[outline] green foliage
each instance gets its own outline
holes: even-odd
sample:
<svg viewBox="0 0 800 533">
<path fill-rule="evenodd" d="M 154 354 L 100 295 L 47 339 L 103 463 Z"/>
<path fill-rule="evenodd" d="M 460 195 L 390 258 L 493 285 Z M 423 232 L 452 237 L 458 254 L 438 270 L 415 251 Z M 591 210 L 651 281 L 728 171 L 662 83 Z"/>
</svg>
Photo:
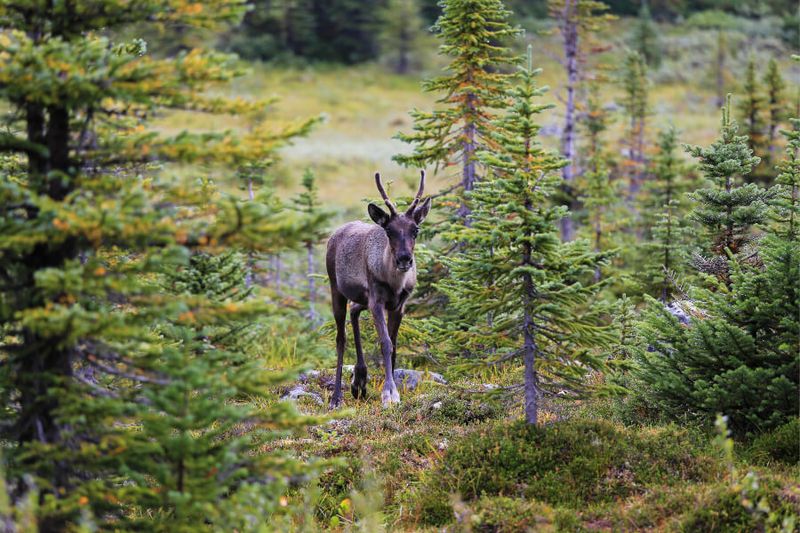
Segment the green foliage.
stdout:
<svg viewBox="0 0 800 533">
<path fill-rule="evenodd" d="M 579 395 L 584 386 L 582 378 L 588 371 L 601 365 L 590 349 L 607 342 L 609 334 L 599 321 L 600 307 L 589 304 L 597 293 L 598 286 L 587 280 L 606 258 L 590 251 L 583 240 L 561 244 L 555 224 L 564 214 L 564 209 L 550 205 L 549 199 L 560 183 L 557 171 L 565 162 L 557 155 L 544 149 L 536 138 L 540 127 L 537 122 L 538 115 L 551 106 L 537 103 L 544 90 L 536 86 L 535 80 L 538 70 L 520 68 L 508 113 L 496 121 L 493 139 L 498 148 L 480 154 L 482 160 L 493 172 L 492 179 L 481 182 L 469 196 L 469 205 L 472 210 L 469 226 L 456 225 L 447 237 L 464 245 L 463 252 L 446 259 L 451 274 L 437 285 L 450 299 L 450 306 L 457 311 L 459 319 L 447 324 L 446 339 L 457 351 L 479 352 L 490 347 L 494 364 L 520 357 L 525 361 L 526 417 L 535 421 L 539 388 L 549 392 L 561 390 L 570 395 Z"/>
<path fill-rule="evenodd" d="M 784 424 L 762 434 L 755 438 L 747 451 L 747 455 L 756 462 L 762 464 L 769 464 L 775 462 L 783 463 L 787 465 L 800 465 L 800 443 L 797 438 L 800 434 L 800 418 L 794 417 Z"/>
<path fill-rule="evenodd" d="M 508 23 L 511 14 L 499 0 L 442 0 L 442 13 L 433 28 L 434 32 L 441 41 L 440 54 L 451 59 L 443 76 L 425 80 L 422 90 L 443 95 L 436 101 L 439 107 L 430 112 L 415 110 L 410 113 L 414 121 L 413 134 L 398 134 L 397 138 L 412 145 L 413 153 L 394 156 L 394 160 L 403 165 L 421 168 L 432 164 L 441 167 L 459 163 L 463 166 L 461 185 L 466 190 L 471 190 L 477 178 L 475 166 L 477 152 L 490 146 L 490 134 L 493 128 L 492 123 L 497 109 L 505 107 L 505 94 L 512 75 L 504 72 L 504 68 L 518 61 L 506 44 L 521 31 Z"/>
<path fill-rule="evenodd" d="M 696 203 L 690 216 L 704 227 L 710 241 L 706 248 L 718 257 L 725 258 L 728 251 L 736 255 L 752 238 L 752 227 L 763 222 L 766 218 L 768 193 L 753 183 L 742 184 L 742 179 L 761 161 L 747 144 L 748 137 L 737 135 L 738 128 L 736 122 L 730 119 L 730 96 L 722 112 L 721 137 L 708 148 L 695 146 L 687 148 L 690 154 L 698 159 L 700 169 L 706 178 L 708 186 L 697 189 L 690 196 Z M 710 268 L 700 267 L 701 271 L 719 273 Z"/>
<path fill-rule="evenodd" d="M 684 432 L 673 427 L 649 431 L 633 432 L 603 421 L 572 420 L 541 427 L 521 423 L 498 423 L 473 432 L 449 448 L 435 476 L 429 477 L 427 490 L 457 493 L 468 501 L 487 496 L 499 495 L 532 498 L 551 505 L 569 505 L 576 508 L 595 502 L 607 502 L 637 493 L 651 483 L 682 483 L 707 479 L 714 475 L 716 468 L 710 458 L 699 453 Z"/>
<path fill-rule="evenodd" d="M 707 149 L 693 147 L 689 151 L 700 159 L 700 167 L 715 187 L 700 189 L 691 196 L 700 202 L 693 214 L 712 236 L 712 251 L 719 256 L 711 261 L 699 256 L 701 271 L 717 274 L 725 283 L 709 289 L 691 290 L 693 313 L 682 322 L 661 304 L 651 301 L 643 315 L 639 329 L 641 340 L 637 375 L 646 386 L 641 392 L 658 410 L 671 416 L 688 416 L 707 421 L 716 413 L 727 413 L 737 435 L 764 431 L 783 423 L 800 408 L 796 392 L 798 385 L 800 318 L 800 300 L 796 280 L 800 274 L 800 248 L 793 232 L 778 224 L 758 242 L 757 252 L 743 253 L 743 246 L 752 240 L 752 225 L 762 223 L 767 215 L 766 201 L 772 196 L 754 184 L 740 185 L 736 178 L 748 172 L 758 161 L 746 144 L 746 137 L 736 136 L 736 126 L 729 120 L 728 105 L 723 111 L 722 138 Z M 794 152 L 790 149 L 781 168 L 785 180 L 792 182 Z"/>
<path fill-rule="evenodd" d="M 23 532 L 37 532 L 37 523 L 36 516 L 38 505 L 38 495 L 29 478 L 17 481 L 18 485 L 13 488 L 17 496 L 12 506 L 11 492 L 4 468 L 0 468 L 0 519 L 5 530 L 10 533 Z"/>
<path fill-rule="evenodd" d="M 637 130 L 639 121 L 642 121 L 646 116 L 648 112 L 648 90 L 647 67 L 644 56 L 637 51 L 630 51 L 626 54 L 621 75 L 621 84 L 624 90 L 625 95 L 621 103 L 631 123 L 632 130 Z"/>
<path fill-rule="evenodd" d="M 687 166 L 677 154 L 677 131 L 672 126 L 658 133 L 658 151 L 653 158 L 650 169 L 650 179 L 645 182 L 642 215 L 646 230 L 643 245 L 644 266 L 640 275 L 646 291 L 653 296 L 660 295 L 660 300 L 667 302 L 673 281 L 680 278 L 685 274 L 689 256 L 689 228 L 685 219 L 687 208 L 685 195 L 693 185 Z"/>
<path fill-rule="evenodd" d="M 726 417 L 717 414 L 715 425 L 717 432 L 714 443 L 729 466 L 728 483 L 715 487 L 704 496 L 702 505 L 685 515 L 681 523 L 681 528 L 686 530 L 723 531 L 763 530 L 789 532 L 794 531 L 799 516 L 800 508 L 797 501 L 785 498 L 784 488 L 771 479 L 761 479 L 753 470 L 741 477 L 733 466 L 733 440 L 729 438 Z"/>
<path fill-rule="evenodd" d="M 661 45 L 659 42 L 659 30 L 653 21 L 648 3 L 644 0 L 639 10 L 638 17 L 631 36 L 631 47 L 639 53 L 645 60 L 648 66 L 657 70 L 661 62 Z"/>
<path fill-rule="evenodd" d="M 624 96 L 621 102 L 628 121 L 628 127 L 626 143 L 628 150 L 628 161 L 625 161 L 629 181 L 628 190 L 628 197 L 629 203 L 639 191 L 644 177 L 646 119 L 649 111 L 648 104 L 649 83 L 647 75 L 647 64 L 644 57 L 638 51 L 630 51 L 626 54 L 622 69 L 620 82 L 624 91 Z"/>
<path fill-rule="evenodd" d="M 743 98 L 740 103 L 740 109 L 741 121 L 744 127 L 744 132 L 747 136 L 749 148 L 756 154 L 760 156 L 767 153 L 768 145 L 768 139 L 765 133 L 767 129 L 767 124 L 764 114 L 770 104 L 764 96 L 757 75 L 755 61 L 752 57 L 747 64 L 742 88 Z M 754 166 L 759 174 L 763 171 L 757 162 Z"/>
<path fill-rule="evenodd" d="M 400 74 L 406 74 L 421 67 L 420 56 L 422 52 L 422 39 L 426 32 L 421 16 L 418 0 L 388 0 L 381 16 L 380 45 L 384 58 L 395 73 Z"/>
<path fill-rule="evenodd" d="M 297 57 L 310 61 L 325 61 L 352 64 L 375 59 L 379 53 L 378 32 L 380 21 L 380 9 L 362 0 L 259 0 L 247 14 L 242 25 L 226 36 L 226 47 L 248 59 L 270 60 Z"/>
<path fill-rule="evenodd" d="M 659 303 L 651 302 L 639 328 L 642 341 L 639 375 L 648 386 L 647 391 L 665 412 L 672 416 L 687 415 L 707 420 L 717 412 L 730 413 L 731 426 L 737 434 L 766 430 L 783 423 L 799 409 L 797 394 L 799 357 L 798 346 L 800 301 L 796 281 L 800 271 L 800 249 L 792 243 L 770 236 L 763 239 L 760 250 L 763 267 L 733 262 L 730 289 L 716 292 L 698 291 L 696 303 L 703 313 L 691 319 L 687 328 Z"/>
<path fill-rule="evenodd" d="M 774 162 L 774 154 L 776 151 L 777 134 L 780 123 L 784 121 L 787 117 L 787 106 L 784 93 L 786 84 L 781 74 L 777 61 L 772 57 L 768 64 L 766 72 L 764 76 L 763 82 L 766 89 L 766 106 L 768 114 L 767 135 L 766 139 L 769 156 L 765 164 L 767 172 L 772 173 Z"/>
<path fill-rule="evenodd" d="M 341 463 L 328 469 L 320 475 L 319 482 L 320 495 L 316 504 L 317 515 L 326 523 L 335 518 L 340 511 L 343 500 L 348 499 L 352 492 L 360 487 L 363 467 L 362 461 L 356 457 L 344 457 Z"/>
<path fill-rule="evenodd" d="M 629 221 L 620 199 L 624 196 L 621 181 L 613 178 L 603 135 L 607 130 L 610 119 L 607 111 L 603 108 L 599 93 L 600 85 L 595 83 L 591 85 L 584 124 L 587 134 L 586 160 L 583 166 L 585 170 L 576 184 L 588 219 L 581 233 L 591 242 L 595 252 L 608 252 L 617 248 L 620 243 L 621 231 Z M 597 279 L 601 276 L 598 270 Z"/>
<path fill-rule="evenodd" d="M 220 24 L 237 21 L 245 8 L 241 2 L 224 0 L 190 4 L 182 2 L 78 2 L 65 12 L 60 4 L 38 6 L 23 17 L 10 3 L 0 5 L 5 28 L 0 35 L 0 94 L 7 109 L 0 149 L 6 154 L 24 153 L 27 162 L 4 165 L 0 171 L 0 319 L 3 325 L 1 391 L 5 404 L 3 431 L 11 477 L 33 477 L 41 495 L 36 519 L 40 530 L 66 530 L 91 517 L 98 527 L 181 531 L 227 521 L 227 501 L 237 502 L 239 489 L 265 503 L 260 516 L 271 513 L 289 477 L 308 469 L 278 453 L 258 453 L 270 441 L 308 423 L 287 404 L 271 404 L 270 389 L 289 375 L 267 370 L 240 336 L 256 319 L 278 315 L 273 303 L 248 297 L 241 250 L 278 249 L 301 242 L 304 226 L 267 193 L 246 202 L 219 193 L 208 178 L 186 183 L 170 175 L 160 164 L 170 162 L 239 167 L 274 159 L 276 149 L 309 129 L 314 119 L 282 125 L 267 119 L 266 102 L 238 100 L 215 96 L 222 85 L 242 73 L 231 57 L 192 49 L 161 60 L 148 54 L 143 40 L 117 40 L 118 31 L 133 23 L 218 29 Z M 252 126 L 245 132 L 163 134 L 148 119 L 166 111 L 239 114 Z"/>
<path fill-rule="evenodd" d="M 788 141 L 785 153 L 785 157 L 778 166 L 778 174 L 774 188 L 775 199 L 772 203 L 772 216 L 776 225 L 776 232 L 785 236 L 788 240 L 796 242 L 800 233 L 800 119 L 794 118 L 790 120 L 794 129 L 787 131 L 781 131 Z"/>
<path fill-rule="evenodd" d="M 483 532 L 508 533 L 531 530 L 542 531 L 548 531 L 547 526 L 552 525 L 555 519 L 553 510 L 545 504 L 501 496 L 481 498 L 475 503 L 470 521 L 474 531 Z"/>
<path fill-rule="evenodd" d="M 169 287 L 174 294 L 189 294 L 203 296 L 211 300 L 222 301 L 240 301 L 246 299 L 253 291 L 252 287 L 245 286 L 245 279 L 247 268 L 244 258 L 241 253 L 234 251 L 226 251 L 220 254 L 215 255 L 204 252 L 193 255 L 186 266 L 173 273 L 168 273 Z"/>
<path fill-rule="evenodd" d="M 432 419 L 447 422 L 463 425 L 501 418 L 505 411 L 501 401 L 481 395 L 469 394 L 457 394 L 450 393 L 440 395 L 438 401 L 434 403 Z"/>
</svg>

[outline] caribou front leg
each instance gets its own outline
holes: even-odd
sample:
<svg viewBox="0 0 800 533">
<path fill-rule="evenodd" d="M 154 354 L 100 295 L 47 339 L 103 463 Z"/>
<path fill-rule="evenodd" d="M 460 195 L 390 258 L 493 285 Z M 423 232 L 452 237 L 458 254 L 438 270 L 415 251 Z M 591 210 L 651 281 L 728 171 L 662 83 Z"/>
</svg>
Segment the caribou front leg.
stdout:
<svg viewBox="0 0 800 533">
<path fill-rule="evenodd" d="M 388 313 L 388 329 L 393 348 L 392 351 L 392 372 L 396 369 L 397 339 L 398 333 L 403 316 L 403 310 L 390 311 Z"/>
<path fill-rule="evenodd" d="M 373 316 L 383 357 L 385 373 L 385 381 L 381 397 L 383 406 L 386 407 L 393 403 L 400 403 L 400 397 L 393 379 L 392 356 L 393 346 L 386 324 L 383 305 L 380 301 L 374 303 L 371 299 L 370 304 L 370 310 Z"/>
</svg>

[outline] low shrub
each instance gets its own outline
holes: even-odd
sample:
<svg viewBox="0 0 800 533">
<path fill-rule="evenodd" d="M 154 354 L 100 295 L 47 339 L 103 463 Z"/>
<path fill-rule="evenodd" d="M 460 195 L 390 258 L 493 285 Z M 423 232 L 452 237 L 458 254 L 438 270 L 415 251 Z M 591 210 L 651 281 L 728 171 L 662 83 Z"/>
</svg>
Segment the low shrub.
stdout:
<svg viewBox="0 0 800 533">
<path fill-rule="evenodd" d="M 674 427 L 633 431 L 602 421 L 573 420 L 542 427 L 532 427 L 523 422 L 501 423 L 485 426 L 452 445 L 437 468 L 418 491 L 418 497 L 426 499 L 429 493 L 458 494 L 467 501 L 486 496 L 503 496 L 534 499 L 552 505 L 579 506 L 594 502 L 606 502 L 642 491 L 650 484 L 665 484 L 707 479 L 718 471 L 716 462 L 697 448 L 684 431 Z"/>
<path fill-rule="evenodd" d="M 480 533 L 514 533 L 522 531 L 554 531 L 555 514 L 552 508 L 544 504 L 527 500 L 498 496 L 481 498 L 473 505 L 473 513 L 470 520 L 473 531 Z"/>
<path fill-rule="evenodd" d="M 437 527 L 446 525 L 454 520 L 454 513 L 450 495 L 445 489 L 425 477 L 420 484 L 412 485 L 408 487 L 398 495 L 397 502 L 401 511 L 398 519 L 411 528 L 419 525 L 435 526 Z"/>
<path fill-rule="evenodd" d="M 444 396 L 437 402 L 433 404 L 432 418 L 436 420 L 464 425 L 474 423 L 501 418 L 505 411 L 499 400 L 490 399 L 480 395 L 469 395 L 463 396 L 450 394 Z"/>
<path fill-rule="evenodd" d="M 321 474 L 318 481 L 319 493 L 316 505 L 317 517 L 325 523 L 338 514 L 342 501 L 350 497 L 352 490 L 360 488 L 359 484 L 362 478 L 362 461 L 356 457 L 351 456 L 343 458 L 343 462 L 331 467 Z"/>
<path fill-rule="evenodd" d="M 718 533 L 736 533 L 744 531 L 795 531 L 795 527 L 800 525 L 800 494 L 795 486 L 793 490 L 772 479 L 759 479 L 753 474 L 748 474 L 742 481 L 734 484 L 716 485 L 704 495 L 693 509 L 685 513 L 680 523 L 679 530 L 688 532 L 699 531 Z"/>
<path fill-rule="evenodd" d="M 736 533 L 746 531 L 755 531 L 757 525 L 740 501 L 738 493 L 728 489 L 724 489 L 714 493 L 710 498 L 690 512 L 686 514 L 680 525 L 679 530 L 689 532 L 698 531 L 709 532 L 727 532 Z"/>
<path fill-rule="evenodd" d="M 794 418 L 785 424 L 758 436 L 752 443 L 747 454 L 753 461 L 762 464 L 768 464 L 774 462 L 778 462 L 790 465 L 800 464 L 800 418 Z"/>
</svg>

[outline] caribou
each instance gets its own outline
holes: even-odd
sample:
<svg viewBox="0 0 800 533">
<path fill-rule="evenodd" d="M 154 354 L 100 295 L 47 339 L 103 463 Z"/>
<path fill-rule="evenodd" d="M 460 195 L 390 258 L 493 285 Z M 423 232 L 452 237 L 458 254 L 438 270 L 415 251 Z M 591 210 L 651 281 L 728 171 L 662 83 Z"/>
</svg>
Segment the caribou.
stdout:
<svg viewBox="0 0 800 533">
<path fill-rule="evenodd" d="M 368 204 L 368 213 L 374 224 L 357 221 L 347 223 L 334 231 L 327 244 L 326 266 L 331 288 L 331 303 L 337 329 L 336 340 L 337 363 L 333 396 L 330 402 L 330 408 L 337 408 L 342 402 L 341 384 L 347 309 L 350 302 L 350 316 L 357 358 L 351 383 L 351 393 L 355 399 L 366 397 L 367 369 L 362 349 L 359 325 L 359 314 L 368 309 L 372 315 L 380 344 L 384 364 L 385 378 L 381 398 L 384 407 L 400 402 L 400 397 L 392 375 L 395 367 L 397 335 L 404 313 L 405 305 L 416 284 L 416 268 L 413 252 L 420 225 L 430 211 L 431 197 L 422 201 L 425 182 L 425 172 L 421 170 L 418 190 L 412 202 L 405 212 L 399 212 L 386 193 L 379 173 L 375 173 L 375 184 L 389 212 L 372 203 Z"/>
</svg>

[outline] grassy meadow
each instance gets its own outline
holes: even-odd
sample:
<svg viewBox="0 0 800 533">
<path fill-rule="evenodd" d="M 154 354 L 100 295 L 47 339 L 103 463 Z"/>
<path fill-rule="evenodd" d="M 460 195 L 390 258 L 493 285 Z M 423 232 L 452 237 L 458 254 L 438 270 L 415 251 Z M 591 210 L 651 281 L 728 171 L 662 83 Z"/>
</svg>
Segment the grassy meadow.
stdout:
<svg viewBox="0 0 800 533">
<path fill-rule="evenodd" d="M 279 123 L 320 115 L 325 119 L 310 134 L 282 150 L 281 161 L 270 170 L 286 195 L 299 190 L 299 178 L 306 167 L 317 173 L 322 202 L 337 210 L 362 206 L 364 199 L 374 196 L 372 174 L 377 170 L 396 182 L 402 192 L 410 194 L 415 186 L 416 173 L 402 168 L 392 161 L 392 155 L 408 152 L 408 147 L 394 138 L 395 133 L 411 131 L 409 111 L 415 108 L 427 111 L 435 106 L 436 95 L 421 91 L 422 80 L 440 73 L 444 60 L 436 54 L 436 43 L 431 40 L 428 45 L 424 70 L 400 77 L 378 64 L 349 66 L 331 65 L 285 66 L 269 64 L 245 64 L 248 73 L 225 88 L 223 95 L 248 99 L 278 98 L 269 117 Z M 696 31 L 688 33 L 684 28 L 664 26 L 666 62 L 653 77 L 650 98 L 650 115 L 647 125 L 648 138 L 653 138 L 659 129 L 675 123 L 680 129 L 680 142 L 688 144 L 708 144 L 718 135 L 719 119 L 713 88 L 703 82 L 711 71 L 714 32 Z M 544 101 L 554 104 L 555 108 L 543 114 L 540 137 L 545 145 L 554 148 L 558 147 L 563 102 L 564 70 L 556 60 L 559 54 L 558 35 L 550 32 L 528 33 L 526 41 L 532 43 L 534 66 L 541 69 L 540 84 L 551 88 Z M 620 65 L 614 51 L 625 48 L 624 37 L 628 20 L 617 21 L 604 38 L 614 44 L 612 49 L 592 59 L 600 65 L 604 101 L 616 114 L 607 137 L 608 146 L 621 152 L 626 126 L 617 101 L 623 94 L 618 82 Z M 189 112 L 177 112 L 161 118 L 157 123 L 164 132 L 175 133 L 185 130 L 215 130 L 244 127 L 235 116 L 220 117 Z M 452 184 L 459 170 L 455 169 L 438 169 L 428 183 L 429 190 L 435 191 Z M 730 61 L 726 90 L 736 94 L 734 75 L 743 69 L 748 56 L 743 52 Z M 754 48 L 759 56 L 772 57 L 774 43 L 764 41 Z M 686 56 L 702 52 L 709 55 L 688 63 Z M 788 58 L 779 58 L 789 72 L 796 73 Z M 224 188 L 227 173 L 220 171 L 217 177 Z"/>
</svg>

